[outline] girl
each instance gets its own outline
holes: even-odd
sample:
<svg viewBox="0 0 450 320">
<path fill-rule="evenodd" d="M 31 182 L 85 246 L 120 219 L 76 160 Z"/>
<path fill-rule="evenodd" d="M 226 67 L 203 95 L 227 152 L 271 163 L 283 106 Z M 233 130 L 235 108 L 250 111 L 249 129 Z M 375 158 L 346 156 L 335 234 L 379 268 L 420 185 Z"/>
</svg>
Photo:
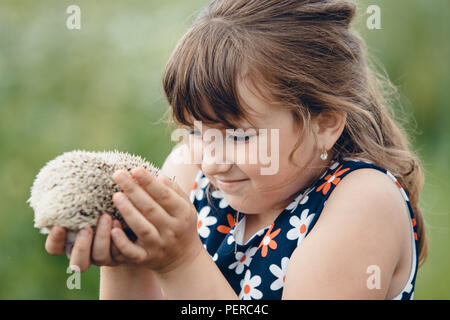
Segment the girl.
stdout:
<svg viewBox="0 0 450 320">
<path fill-rule="evenodd" d="M 189 129 L 189 141 L 171 152 L 162 168 L 163 174 L 175 177 L 176 183 L 164 177 L 154 178 L 143 169 L 136 168 L 131 176 L 125 172 L 117 172 L 113 178 L 124 192 L 115 194 L 113 200 L 128 224 L 138 236 L 137 243 L 130 242 L 118 224 L 107 215 L 101 216 L 95 237 L 89 228 L 78 233 L 70 262 L 85 271 L 91 263 L 101 266 L 101 298 L 161 298 L 161 291 L 170 299 L 413 299 L 417 265 L 425 260 L 427 249 L 422 215 L 418 202 L 424 179 L 419 158 L 411 151 L 407 134 L 397 123 L 382 94 L 381 80 L 368 66 L 364 41 L 350 26 L 356 11 L 355 4 L 345 0 L 214 0 L 204 9 L 178 44 L 168 62 L 163 81 L 165 92 L 173 112 L 173 119 L 180 127 Z M 236 156 L 250 149 L 262 139 L 261 128 L 278 132 L 278 143 L 266 146 L 277 154 L 278 170 L 269 176 L 261 174 L 264 162 L 250 163 L 248 151 L 244 162 L 238 162 Z M 213 143 L 204 138 L 204 129 L 225 132 L 227 128 L 254 129 L 255 134 L 229 134 L 224 136 L 224 144 L 232 144 L 235 154 L 225 153 L 226 162 L 219 159 Z M 47 239 L 46 248 L 50 254 L 61 254 L 64 248 L 65 230 L 55 226 Z M 188 163 L 200 153 L 200 164 Z M 202 121 L 202 131 L 194 126 L 195 120 Z"/>
</svg>

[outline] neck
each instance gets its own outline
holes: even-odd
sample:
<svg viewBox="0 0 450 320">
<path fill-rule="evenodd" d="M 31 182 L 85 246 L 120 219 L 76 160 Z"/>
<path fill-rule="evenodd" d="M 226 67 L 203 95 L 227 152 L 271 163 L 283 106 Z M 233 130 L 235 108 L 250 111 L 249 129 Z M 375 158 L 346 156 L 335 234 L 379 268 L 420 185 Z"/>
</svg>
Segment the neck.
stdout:
<svg viewBox="0 0 450 320">
<path fill-rule="evenodd" d="M 246 234 L 250 233 L 251 234 L 273 223 L 278 216 L 283 212 L 287 205 L 295 199 L 299 194 L 300 190 L 287 199 L 279 203 L 277 206 L 270 210 L 263 213 L 253 214 L 246 214 Z M 325 161 L 323 161 L 323 166 L 318 170 L 316 175 L 306 185 L 310 186 L 329 168 L 331 160 L 334 159 L 335 153 L 330 151 L 328 159 Z"/>
</svg>

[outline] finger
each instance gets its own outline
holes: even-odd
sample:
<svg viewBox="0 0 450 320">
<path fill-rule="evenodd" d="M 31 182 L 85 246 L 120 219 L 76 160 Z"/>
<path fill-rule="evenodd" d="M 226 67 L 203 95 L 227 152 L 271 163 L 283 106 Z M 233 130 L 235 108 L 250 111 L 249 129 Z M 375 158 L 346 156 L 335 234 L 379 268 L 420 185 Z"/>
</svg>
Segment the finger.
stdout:
<svg viewBox="0 0 450 320">
<path fill-rule="evenodd" d="M 95 265 L 107 265 L 113 262 L 110 253 L 110 248 L 111 238 L 110 234 L 112 227 L 112 220 L 111 216 L 107 214 L 104 214 L 100 217 L 98 222 L 91 254 L 92 260 Z"/>
<path fill-rule="evenodd" d="M 91 245 L 93 237 L 93 232 L 91 228 L 82 228 L 78 233 L 72 251 L 70 261 L 70 266 L 74 265 L 78 267 L 81 272 L 82 272 L 88 269 L 90 265 L 90 259 Z"/>
<path fill-rule="evenodd" d="M 118 264 L 121 264 L 126 262 L 126 258 L 122 255 L 120 251 L 114 243 L 115 242 L 111 241 L 111 256 L 113 260 L 114 261 Z M 121 224 L 118 220 L 114 219 L 112 224 L 112 228 L 117 228 L 122 229 L 122 225 Z"/>
<path fill-rule="evenodd" d="M 175 217 L 180 215 L 185 210 L 187 205 L 185 200 L 178 194 L 168 186 L 161 182 L 158 178 L 154 177 L 151 173 L 146 170 L 142 168 L 138 168 L 133 171 L 133 175 L 146 192 L 148 192 L 153 199 L 169 214 Z"/>
<path fill-rule="evenodd" d="M 113 226 L 111 227 L 115 228 L 119 228 L 122 229 L 122 225 L 119 220 L 115 219 L 113 221 Z"/>
<path fill-rule="evenodd" d="M 59 226 L 55 226 L 50 229 L 50 230 L 49 234 L 46 239 L 45 248 L 48 253 L 52 255 L 60 255 L 64 253 L 65 252 L 66 230 L 65 228 Z"/>
<path fill-rule="evenodd" d="M 161 182 L 169 187 L 173 190 L 180 196 L 189 202 L 191 202 L 188 195 L 186 193 L 179 185 L 173 178 L 173 180 L 162 174 L 157 178 L 161 181 Z"/>
<path fill-rule="evenodd" d="M 111 255 L 113 262 L 117 265 L 122 264 L 127 262 L 127 261 L 126 257 L 122 255 L 122 254 L 113 241 L 111 244 Z"/>
<path fill-rule="evenodd" d="M 147 257 L 147 253 L 145 249 L 138 245 L 130 241 L 122 229 L 117 228 L 113 228 L 111 234 L 113 241 L 115 245 L 123 256 L 136 263 L 144 261 Z"/>
<path fill-rule="evenodd" d="M 153 200 L 149 194 L 125 171 L 120 170 L 115 173 L 113 177 L 114 181 L 122 188 L 124 192 L 135 207 L 139 211 L 149 220 L 156 226 L 158 230 L 163 230 L 171 222 L 170 220 L 171 218 L 157 202 Z"/>
<path fill-rule="evenodd" d="M 123 193 L 119 192 L 113 195 L 113 201 L 115 205 L 128 225 L 133 231 L 139 239 L 145 243 L 154 243 L 160 238 L 159 232 L 156 227 L 141 214 L 133 205 Z"/>
</svg>

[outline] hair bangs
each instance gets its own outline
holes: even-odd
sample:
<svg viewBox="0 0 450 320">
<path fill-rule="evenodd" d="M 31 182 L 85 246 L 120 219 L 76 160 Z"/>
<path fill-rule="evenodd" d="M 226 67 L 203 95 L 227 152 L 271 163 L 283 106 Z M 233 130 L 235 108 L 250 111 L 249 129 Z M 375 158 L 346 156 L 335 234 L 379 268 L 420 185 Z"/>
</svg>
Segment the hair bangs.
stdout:
<svg viewBox="0 0 450 320">
<path fill-rule="evenodd" d="M 242 119 L 249 120 L 247 106 L 243 105 L 238 92 L 238 80 L 242 72 L 243 59 L 235 42 L 234 33 L 225 24 L 218 21 L 210 24 L 196 24 L 189 30 L 179 43 L 172 54 L 164 72 L 163 83 L 166 96 L 173 111 L 173 120 L 178 125 L 192 126 L 194 120 L 202 121 L 207 124 L 223 128 L 236 128 Z"/>
</svg>

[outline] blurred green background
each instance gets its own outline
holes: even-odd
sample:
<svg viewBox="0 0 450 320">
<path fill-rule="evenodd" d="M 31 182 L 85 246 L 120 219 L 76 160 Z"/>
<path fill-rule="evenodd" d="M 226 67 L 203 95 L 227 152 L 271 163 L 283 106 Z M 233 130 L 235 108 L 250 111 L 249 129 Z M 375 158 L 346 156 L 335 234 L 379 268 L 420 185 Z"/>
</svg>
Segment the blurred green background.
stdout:
<svg viewBox="0 0 450 320">
<path fill-rule="evenodd" d="M 160 166 L 173 145 L 167 125 L 161 121 L 168 109 L 162 90 L 161 77 L 166 61 L 178 40 L 207 0 L 123 1 L 1 0 L 0 8 L 0 299 L 98 299 L 99 269 L 94 266 L 81 276 L 81 290 L 69 290 L 66 286 L 68 261 L 65 256 L 52 257 L 44 251 L 45 237 L 33 228 L 33 211 L 26 203 L 34 177 L 45 163 L 66 151 L 81 149 L 98 151 L 116 149 L 142 155 Z M 449 65 L 450 49 L 450 2 L 446 0 L 359 0 L 359 14 L 355 25 L 366 40 L 370 51 L 382 65 L 401 93 L 402 117 L 406 116 L 414 147 L 424 161 L 426 177 L 421 203 L 426 221 L 430 248 L 428 260 L 418 272 L 415 299 L 450 299 L 450 234 L 448 200 L 450 175 L 449 165 L 450 115 Z M 67 8 L 71 3 L 81 7 L 81 30 L 68 30 L 66 26 Z M 372 4 L 380 5 L 382 30 L 368 30 L 366 8 Z"/>
</svg>

